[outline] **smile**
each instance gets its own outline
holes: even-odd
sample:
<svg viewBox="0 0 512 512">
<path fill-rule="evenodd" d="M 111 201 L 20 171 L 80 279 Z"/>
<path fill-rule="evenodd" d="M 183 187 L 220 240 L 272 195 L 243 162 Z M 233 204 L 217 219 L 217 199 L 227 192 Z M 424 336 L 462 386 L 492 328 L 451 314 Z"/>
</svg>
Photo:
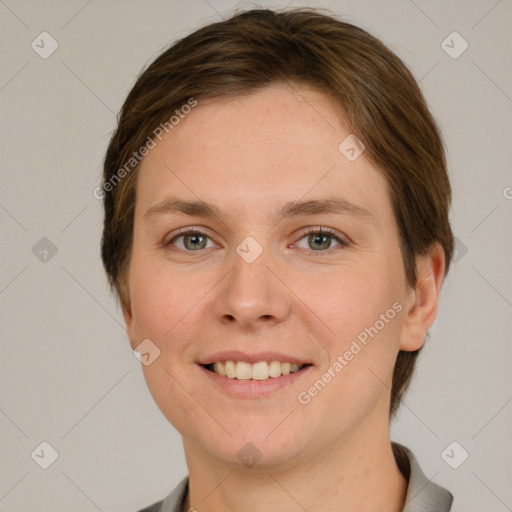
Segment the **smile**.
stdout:
<svg viewBox="0 0 512 512">
<path fill-rule="evenodd" d="M 266 380 L 270 378 L 276 378 L 300 371 L 310 364 L 299 364 L 287 362 L 275 361 L 259 361 L 251 364 L 245 361 L 240 361 L 226 360 L 204 365 L 206 369 L 228 379 L 249 380 Z"/>
</svg>

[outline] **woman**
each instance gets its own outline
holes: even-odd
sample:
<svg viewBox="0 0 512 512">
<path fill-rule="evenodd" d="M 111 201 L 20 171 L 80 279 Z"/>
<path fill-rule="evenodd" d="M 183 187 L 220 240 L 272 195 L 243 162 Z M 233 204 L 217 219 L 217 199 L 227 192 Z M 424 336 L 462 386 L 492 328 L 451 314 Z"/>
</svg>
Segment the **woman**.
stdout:
<svg viewBox="0 0 512 512">
<path fill-rule="evenodd" d="M 366 31 L 313 9 L 278 11 L 259 9 L 239 13 L 230 19 L 206 26 L 172 45 L 142 73 L 127 98 L 105 157 L 103 186 L 95 192 L 103 198 L 105 210 L 102 256 L 111 285 L 120 299 L 132 348 L 141 360 L 148 387 L 161 411 L 182 436 L 189 474 L 171 494 L 145 511 L 215 510 L 402 511 L 450 511 L 453 498 L 450 492 L 425 478 L 411 450 L 390 441 L 389 424 L 410 381 L 416 360 L 436 315 L 440 290 L 453 253 L 453 237 L 448 218 L 451 196 L 442 139 L 413 76 L 396 55 Z"/>
</svg>

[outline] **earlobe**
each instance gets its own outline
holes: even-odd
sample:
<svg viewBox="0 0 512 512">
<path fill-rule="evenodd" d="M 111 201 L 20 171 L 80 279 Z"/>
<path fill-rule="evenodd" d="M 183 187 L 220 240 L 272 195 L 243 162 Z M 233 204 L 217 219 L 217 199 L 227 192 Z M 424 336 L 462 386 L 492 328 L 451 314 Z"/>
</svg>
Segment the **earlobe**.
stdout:
<svg viewBox="0 0 512 512">
<path fill-rule="evenodd" d="M 441 245 L 436 243 L 427 254 L 416 256 L 417 280 L 415 287 L 410 292 L 406 300 L 407 306 L 405 319 L 400 339 L 400 350 L 407 351 L 415 351 L 423 346 L 427 332 L 434 322 L 436 317 L 440 293 L 445 271 L 445 260 L 444 251 Z"/>
</svg>

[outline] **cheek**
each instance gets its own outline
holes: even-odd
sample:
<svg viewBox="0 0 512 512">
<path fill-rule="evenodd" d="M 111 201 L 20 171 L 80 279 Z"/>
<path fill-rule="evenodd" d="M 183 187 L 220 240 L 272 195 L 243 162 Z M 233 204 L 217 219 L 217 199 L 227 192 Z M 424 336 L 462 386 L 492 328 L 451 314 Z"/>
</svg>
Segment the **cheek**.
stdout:
<svg viewBox="0 0 512 512">
<path fill-rule="evenodd" d="M 307 306 L 315 313 L 315 322 L 325 334 L 321 339 L 322 345 L 327 349 L 328 357 L 322 364 L 322 371 L 330 371 L 337 376 L 333 379 L 334 384 L 329 386 L 331 398 L 337 403 L 341 400 L 348 406 L 353 407 L 353 397 L 368 399 L 371 395 L 376 396 L 383 390 L 384 382 L 389 385 L 398 351 L 399 338 L 403 321 L 404 306 L 398 301 L 401 297 L 400 279 L 396 279 L 394 269 L 389 264 L 385 272 L 383 264 L 367 265 L 365 271 L 344 268 L 330 274 L 328 279 L 317 281 L 315 287 L 311 279 L 294 287 L 299 297 L 306 297 Z M 334 369 L 333 366 L 337 360 L 339 364 Z"/>
<path fill-rule="evenodd" d="M 140 336 L 153 337 L 160 339 L 185 315 L 190 308 L 197 293 L 197 283 L 195 278 L 180 276 L 179 272 L 173 274 L 161 265 L 152 265 L 150 259 L 142 264 L 134 267 L 131 278 L 131 292 L 132 307 L 137 331 Z"/>
<path fill-rule="evenodd" d="M 220 278 L 217 274 L 195 270 L 191 271 L 176 270 L 167 265 L 149 259 L 134 267 L 132 274 L 132 308 L 135 330 L 138 340 L 149 339 L 159 348 L 162 356 L 153 363 L 164 372 L 163 379 L 170 382 L 157 381 L 163 376 L 153 375 L 149 370 L 147 380 L 155 386 L 162 385 L 165 389 L 174 384 L 167 371 L 179 378 L 181 382 L 189 378 L 186 374 L 186 370 L 202 340 L 207 339 L 208 329 L 214 319 L 208 317 L 215 285 Z"/>
<path fill-rule="evenodd" d="M 184 364 L 187 345 L 191 337 L 187 334 L 191 319 L 200 309 L 200 297 L 204 294 L 196 277 L 184 276 L 176 272 L 171 272 L 169 267 L 144 264 L 134 268 L 132 274 L 132 304 L 137 336 L 140 340 L 149 338 L 160 350 L 160 355 L 149 365 L 142 368 L 148 388 L 155 402 L 163 414 L 179 431 L 190 426 L 190 418 L 197 416 L 195 402 L 190 399 L 191 383 Z"/>
<path fill-rule="evenodd" d="M 331 272 L 323 277 L 318 276 L 302 278 L 293 284 L 293 290 L 305 303 L 317 319 L 317 323 L 323 326 L 325 331 L 332 338 L 336 338 L 341 343 L 352 339 L 379 320 L 381 314 L 385 314 L 400 297 L 399 289 L 393 281 L 392 272 L 379 269 L 380 265 L 374 265 L 373 269 L 368 265 L 359 269 L 345 267 L 337 269 L 331 268 Z"/>
</svg>

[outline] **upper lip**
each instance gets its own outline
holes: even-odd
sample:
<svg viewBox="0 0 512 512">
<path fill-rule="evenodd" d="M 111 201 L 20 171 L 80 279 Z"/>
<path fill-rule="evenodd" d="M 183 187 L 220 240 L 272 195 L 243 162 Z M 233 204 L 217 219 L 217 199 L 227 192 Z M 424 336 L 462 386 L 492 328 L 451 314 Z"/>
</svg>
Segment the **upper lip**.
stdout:
<svg viewBox="0 0 512 512">
<path fill-rule="evenodd" d="M 206 365 L 218 362 L 222 362 L 230 360 L 233 361 L 243 361 L 253 364 L 262 361 L 279 361 L 283 363 L 287 362 L 301 365 L 306 364 L 311 364 L 311 362 L 294 356 L 276 352 L 274 351 L 269 351 L 254 353 L 250 354 L 242 351 L 222 351 L 201 358 L 198 362 L 202 365 Z"/>
</svg>

